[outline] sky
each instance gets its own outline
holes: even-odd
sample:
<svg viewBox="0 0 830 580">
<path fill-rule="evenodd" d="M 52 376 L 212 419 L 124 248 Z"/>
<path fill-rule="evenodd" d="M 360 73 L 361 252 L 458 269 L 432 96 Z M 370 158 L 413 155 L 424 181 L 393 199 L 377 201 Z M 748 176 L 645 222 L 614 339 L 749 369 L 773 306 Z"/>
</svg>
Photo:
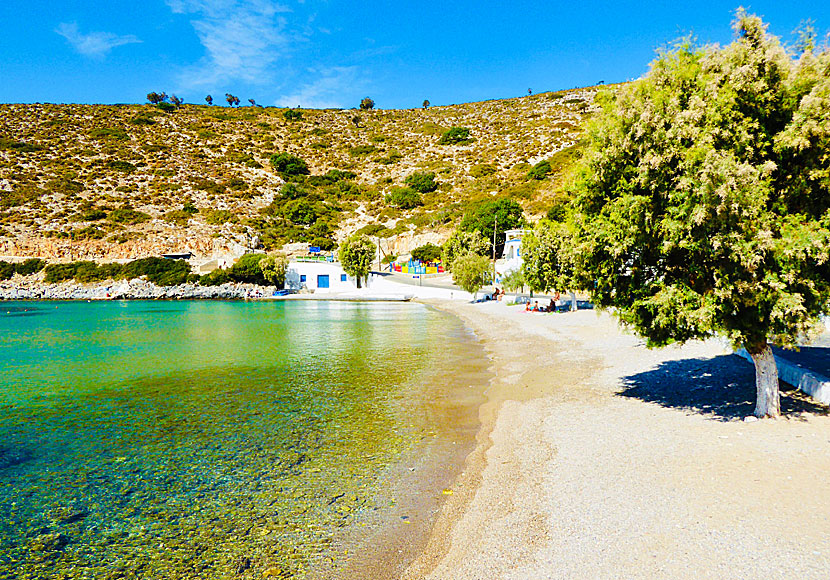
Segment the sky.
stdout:
<svg viewBox="0 0 830 580">
<path fill-rule="evenodd" d="M 203 103 L 208 93 L 221 105 L 226 93 L 267 106 L 352 108 L 369 95 L 379 108 L 414 108 L 427 98 L 434 106 L 519 96 L 524 94 L 630 80 L 643 76 L 658 49 L 690 33 L 702 43 L 728 44 L 733 38 L 731 22 L 739 2 L 626 1 L 596 2 L 589 0 L 560 2 L 467 0 L 438 2 L 397 0 L 386 2 L 327 0 L 81 0 L 5 0 L 0 5 L 0 102 L 108 103 L 142 103 L 150 91 L 175 94 L 189 103 Z M 773 34 L 792 45 L 798 25 L 810 19 L 823 37 L 830 29 L 829 0 L 779 1 L 744 3 L 749 12 L 763 16 Z"/>
</svg>

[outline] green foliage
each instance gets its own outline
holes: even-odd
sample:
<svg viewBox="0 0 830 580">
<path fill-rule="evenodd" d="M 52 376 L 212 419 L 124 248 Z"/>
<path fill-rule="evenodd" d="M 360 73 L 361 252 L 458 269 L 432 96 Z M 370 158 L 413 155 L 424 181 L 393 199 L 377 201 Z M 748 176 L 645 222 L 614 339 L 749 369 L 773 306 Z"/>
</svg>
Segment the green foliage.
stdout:
<svg viewBox="0 0 830 580">
<path fill-rule="evenodd" d="M 15 273 L 16 269 L 15 264 L 3 261 L 0 261 L 0 280 L 6 280 L 12 277 Z"/>
<path fill-rule="evenodd" d="M 269 160 L 274 170 L 284 176 L 292 176 L 307 175 L 310 173 L 306 162 L 298 156 L 288 153 L 283 152 L 272 155 Z"/>
<path fill-rule="evenodd" d="M 112 169 L 126 173 L 133 173 L 138 168 L 133 164 L 126 161 L 116 160 L 107 162 L 107 167 Z"/>
<path fill-rule="evenodd" d="M 373 145 L 360 145 L 349 148 L 349 154 L 352 156 L 359 156 L 366 155 L 373 152 L 378 149 Z"/>
<path fill-rule="evenodd" d="M 205 212 L 202 212 L 207 223 L 211 225 L 222 225 L 226 223 L 234 223 L 237 221 L 237 217 L 235 213 L 229 210 L 209 210 Z"/>
<path fill-rule="evenodd" d="M 453 127 L 444 132 L 438 142 L 438 144 L 445 145 L 464 145 L 472 143 L 475 140 L 471 138 L 470 129 L 465 127 Z"/>
<path fill-rule="evenodd" d="M 471 167 L 469 171 L 469 175 L 476 178 L 484 177 L 496 173 L 497 169 L 493 165 L 489 164 L 478 164 Z"/>
<path fill-rule="evenodd" d="M 199 280 L 199 284 L 203 286 L 218 286 L 224 284 L 229 283 L 231 280 L 227 270 L 217 269 L 203 276 Z"/>
<path fill-rule="evenodd" d="M 502 277 L 501 284 L 504 289 L 508 291 L 517 291 L 523 288 L 527 285 L 524 276 L 522 269 L 516 269 L 511 271 Z"/>
<path fill-rule="evenodd" d="M 514 200 L 506 198 L 501 198 L 482 202 L 474 206 L 463 215 L 459 228 L 466 231 L 477 231 L 492 245 L 494 237 L 494 229 L 498 229 L 495 238 L 497 256 L 501 254 L 505 241 L 505 230 L 522 228 L 525 224 L 521 206 Z"/>
<path fill-rule="evenodd" d="M 391 230 L 384 225 L 375 223 L 373 224 L 369 224 L 357 230 L 357 233 L 372 237 L 380 237 L 385 238 L 391 236 Z"/>
<path fill-rule="evenodd" d="M 190 212 L 183 210 L 172 210 L 167 212 L 166 212 L 161 216 L 163 220 L 181 227 L 186 227 L 193 214 Z"/>
<path fill-rule="evenodd" d="M 94 139 L 111 139 L 121 141 L 126 141 L 130 139 L 128 135 L 121 127 L 105 127 L 103 128 L 96 128 L 91 130 L 89 136 Z"/>
<path fill-rule="evenodd" d="M 427 243 L 414 249 L 411 253 L 412 258 L 424 263 L 433 262 L 441 258 L 443 252 L 442 248 L 431 243 Z"/>
<path fill-rule="evenodd" d="M 407 186 L 416 191 L 422 193 L 427 193 L 437 190 L 438 184 L 435 180 L 435 173 L 431 172 L 415 172 L 405 178 L 404 182 Z"/>
<path fill-rule="evenodd" d="M 286 121 L 297 121 L 302 120 L 303 116 L 302 111 L 294 109 L 288 109 L 283 112 L 283 116 Z"/>
<path fill-rule="evenodd" d="M 414 208 L 423 205 L 423 200 L 417 192 L 408 187 L 393 187 L 390 192 L 386 197 L 386 202 L 391 205 L 405 210 Z"/>
<path fill-rule="evenodd" d="M 403 155 L 398 151 L 393 149 L 388 152 L 386 156 L 379 157 L 373 160 L 378 163 L 384 165 L 390 165 L 394 164 L 403 159 Z"/>
<path fill-rule="evenodd" d="M 374 100 L 369 97 L 366 97 L 361 100 L 360 105 L 360 109 L 363 110 L 370 110 L 374 109 L 375 105 L 375 104 Z"/>
<path fill-rule="evenodd" d="M 143 212 L 138 211 L 131 208 L 120 208 L 110 212 L 107 217 L 108 220 L 116 224 L 129 225 L 134 225 L 146 222 L 151 219 L 149 215 Z"/>
<path fill-rule="evenodd" d="M 31 258 L 22 262 L 15 264 L 14 268 L 15 272 L 21 275 L 26 276 L 39 272 L 46 266 L 46 261 L 38 258 Z"/>
<path fill-rule="evenodd" d="M 175 104 L 163 102 L 156 105 L 158 109 L 159 109 L 166 113 L 170 113 L 174 112 L 177 108 Z"/>
<path fill-rule="evenodd" d="M 43 151 L 43 146 L 22 141 L 16 141 L 12 139 L 0 136 L 0 151 L 4 150 L 22 153 L 28 153 Z"/>
<path fill-rule="evenodd" d="M 148 102 L 152 104 L 157 105 L 167 100 L 167 94 L 163 92 L 159 93 L 155 92 L 149 92 L 146 97 Z"/>
<path fill-rule="evenodd" d="M 533 229 L 525 234 L 522 240 L 522 276 L 524 281 L 533 291 L 544 292 L 551 290 L 564 290 L 571 286 L 573 282 L 574 258 L 571 250 L 573 243 L 568 227 L 563 224 L 556 223 L 543 219 L 535 225 Z"/>
<path fill-rule="evenodd" d="M 790 346 L 809 333 L 830 304 L 830 89 L 830 53 L 809 53 L 795 61 L 758 18 L 739 11 L 736 23 L 737 40 L 723 49 L 696 49 L 687 43 L 661 55 L 643 80 L 599 100 L 604 109 L 589 133 L 590 142 L 577 183 L 575 207 L 582 280 L 599 306 L 614 307 L 621 320 L 635 328 L 652 346 L 721 334 L 756 355 L 766 350 L 767 341 Z"/>
<path fill-rule="evenodd" d="M 476 230 L 471 231 L 455 230 L 442 247 L 443 253 L 443 258 L 445 265 L 448 269 L 452 270 L 455 259 L 463 255 L 473 253 L 486 256 L 489 251 L 490 245 L 480 232 Z"/>
<path fill-rule="evenodd" d="M 338 254 L 341 265 L 347 274 L 356 278 L 358 287 L 361 287 L 361 280 L 367 276 L 371 269 L 371 265 L 375 256 L 376 246 L 366 235 L 354 234 L 345 240 L 340 246 Z"/>
<path fill-rule="evenodd" d="M 533 167 L 527 174 L 527 179 L 543 180 L 549 176 L 553 171 L 550 162 L 547 160 L 542 160 L 533 166 Z"/>
<path fill-rule="evenodd" d="M 190 266 L 185 260 L 172 260 L 156 257 L 150 257 L 129 262 L 123 265 L 119 278 L 132 279 L 144 276 L 148 281 L 160 286 L 171 286 L 184 283 L 190 272 Z"/>
<path fill-rule="evenodd" d="M 288 258 L 282 255 L 270 255 L 259 261 L 259 266 L 262 276 L 267 283 L 282 288 L 284 285 L 286 272 L 288 264 Z"/>
<path fill-rule="evenodd" d="M 556 222 L 561 222 L 565 220 L 569 211 L 569 202 L 558 198 L 552 205 L 546 213 L 546 217 L 549 221 Z"/>
<path fill-rule="evenodd" d="M 473 253 L 469 253 L 458 257 L 453 261 L 452 277 L 454 282 L 464 290 L 473 294 L 477 293 L 479 289 L 492 280 L 492 263 L 487 257 Z"/>
<path fill-rule="evenodd" d="M 291 201 L 284 206 L 283 215 L 294 224 L 305 225 L 311 225 L 317 220 L 319 216 L 317 204 L 304 198 Z"/>
<path fill-rule="evenodd" d="M 250 253 L 244 255 L 229 269 L 228 274 L 231 280 L 238 282 L 256 284 L 266 284 L 267 282 L 259 263 L 266 258 L 265 254 Z"/>
</svg>

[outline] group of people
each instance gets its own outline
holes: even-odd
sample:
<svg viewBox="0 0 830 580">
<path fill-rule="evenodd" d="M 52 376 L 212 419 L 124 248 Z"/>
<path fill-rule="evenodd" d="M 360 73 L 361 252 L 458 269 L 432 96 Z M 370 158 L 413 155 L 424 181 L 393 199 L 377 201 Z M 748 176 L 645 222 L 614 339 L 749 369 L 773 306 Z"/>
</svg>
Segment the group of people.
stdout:
<svg viewBox="0 0 830 580">
<path fill-rule="evenodd" d="M 557 302 L 559 301 L 560 295 L 558 291 L 553 298 L 552 298 L 547 306 L 539 306 L 539 302 L 536 300 L 533 305 L 532 307 L 529 300 L 528 303 L 527 301 L 525 311 L 530 312 L 555 312 L 556 310 Z"/>
</svg>

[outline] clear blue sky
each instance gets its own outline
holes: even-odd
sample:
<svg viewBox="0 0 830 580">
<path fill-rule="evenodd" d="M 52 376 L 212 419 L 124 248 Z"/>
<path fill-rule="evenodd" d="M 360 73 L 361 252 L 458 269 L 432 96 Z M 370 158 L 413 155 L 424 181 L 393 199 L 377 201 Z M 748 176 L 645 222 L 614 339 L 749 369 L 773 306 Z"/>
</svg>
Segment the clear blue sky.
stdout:
<svg viewBox="0 0 830 580">
<path fill-rule="evenodd" d="M 629 80 L 644 74 L 658 47 L 691 32 L 702 42 L 729 43 L 732 37 L 730 26 L 738 2 L 590 1 L 547 2 L 470 0 L 437 2 L 329 0 L 130 0 L 7 0 L 0 5 L 0 102 L 142 103 L 148 91 L 174 93 L 190 102 L 202 103 L 209 92 L 223 105 L 225 92 L 266 105 L 317 107 L 355 107 L 363 96 L 371 96 L 380 108 L 418 107 L 425 98 L 438 105 L 524 95 L 529 87 L 537 92 Z M 830 29 L 830 0 L 788 1 L 746 3 L 747 9 L 764 17 L 772 32 L 790 43 L 800 22 L 811 18 L 822 35 Z"/>
</svg>

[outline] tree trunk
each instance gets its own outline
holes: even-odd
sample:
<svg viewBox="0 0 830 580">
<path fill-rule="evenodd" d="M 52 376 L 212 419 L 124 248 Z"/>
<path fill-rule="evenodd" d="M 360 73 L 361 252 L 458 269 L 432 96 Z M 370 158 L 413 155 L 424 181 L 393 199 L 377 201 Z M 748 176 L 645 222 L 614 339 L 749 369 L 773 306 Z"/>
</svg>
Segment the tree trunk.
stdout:
<svg viewBox="0 0 830 580">
<path fill-rule="evenodd" d="M 574 291 L 570 291 L 571 303 L 571 311 L 577 311 L 578 307 L 577 306 L 577 300 L 576 295 Z"/>
<path fill-rule="evenodd" d="M 780 415 L 779 382 L 777 368 L 772 350 L 766 343 L 757 347 L 747 349 L 754 362 L 756 380 L 757 400 L 754 415 L 760 418 L 768 417 L 775 418 Z"/>
<path fill-rule="evenodd" d="M 359 276 L 356 276 L 356 287 L 359 289 L 361 289 L 361 276 L 357 275 Z"/>
</svg>

